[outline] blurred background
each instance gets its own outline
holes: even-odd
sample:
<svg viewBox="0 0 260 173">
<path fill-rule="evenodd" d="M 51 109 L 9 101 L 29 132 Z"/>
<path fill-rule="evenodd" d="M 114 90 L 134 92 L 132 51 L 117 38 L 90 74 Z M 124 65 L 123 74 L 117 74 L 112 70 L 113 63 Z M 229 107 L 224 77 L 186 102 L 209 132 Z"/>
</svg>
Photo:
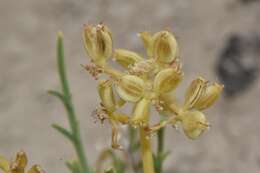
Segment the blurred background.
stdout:
<svg viewBox="0 0 260 173">
<path fill-rule="evenodd" d="M 141 31 L 148 30 L 153 32 L 168 28 L 174 32 L 179 42 L 185 78 L 178 90 L 178 96 L 183 99 L 183 92 L 194 77 L 201 75 L 212 81 L 220 81 L 225 84 L 225 92 L 222 97 L 213 108 L 206 111 L 207 116 L 212 125 L 211 129 L 196 141 L 189 140 L 181 133 L 171 128 L 167 129 L 167 139 L 166 148 L 170 149 L 172 153 L 166 162 L 165 168 L 167 173 L 228 173 L 232 172 L 241 173 L 247 172 L 256 173 L 260 172 L 260 112 L 259 108 L 260 98 L 259 64 L 260 52 L 260 1 L 256 0 L 135 0 L 128 1 L 118 0 L 46 0 L 42 1 L 32 0 L 0 0 L 0 153 L 11 159 L 20 148 L 28 153 L 30 160 L 30 164 L 37 163 L 42 165 L 47 173 L 58 172 L 69 173 L 64 164 L 65 160 L 74 158 L 74 152 L 69 142 L 49 126 L 56 121 L 67 126 L 64 109 L 59 101 L 45 93 L 49 89 L 59 89 L 58 77 L 56 71 L 55 47 L 56 33 L 61 29 L 64 33 L 66 62 L 74 100 L 79 118 L 86 149 L 91 163 L 95 162 L 99 151 L 110 145 L 110 126 L 94 123 L 91 113 L 99 103 L 96 91 L 96 82 L 82 69 L 81 64 L 85 64 L 90 61 L 86 57 L 81 38 L 82 24 L 103 22 L 111 28 L 113 35 L 115 48 L 126 48 L 144 53 L 142 45 L 136 34 Z"/>
</svg>

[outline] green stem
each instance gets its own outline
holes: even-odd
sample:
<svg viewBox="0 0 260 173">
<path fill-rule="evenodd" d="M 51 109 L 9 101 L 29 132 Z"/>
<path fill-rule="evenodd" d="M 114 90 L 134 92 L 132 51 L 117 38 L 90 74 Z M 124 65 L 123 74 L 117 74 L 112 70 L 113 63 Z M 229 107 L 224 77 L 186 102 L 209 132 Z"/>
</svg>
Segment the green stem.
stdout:
<svg viewBox="0 0 260 173">
<path fill-rule="evenodd" d="M 163 165 L 163 158 L 162 158 L 164 151 L 164 142 L 165 128 L 161 128 L 157 133 L 157 139 L 158 143 L 157 150 L 157 173 L 162 173 Z"/>
<path fill-rule="evenodd" d="M 129 145 L 130 143 L 129 147 L 129 151 L 130 153 L 134 152 L 136 141 L 136 133 L 134 128 L 130 126 L 128 127 L 129 137 Z"/>
<path fill-rule="evenodd" d="M 72 101 L 68 82 L 66 74 L 64 59 L 64 53 L 63 38 L 62 33 L 58 33 L 57 46 L 57 50 L 58 70 L 61 84 L 62 88 L 62 92 L 63 94 L 65 107 L 66 109 L 70 127 L 70 132 L 73 138 L 69 138 L 73 144 L 74 147 L 76 151 L 82 171 L 82 173 L 90 173 L 90 169 L 88 165 L 80 135 L 80 131 L 75 113 L 74 107 Z"/>
<path fill-rule="evenodd" d="M 140 146 L 140 143 L 141 142 L 137 141 L 136 137 L 137 135 L 136 131 L 133 127 L 129 126 L 128 128 L 129 136 L 129 142 L 130 146 L 129 144 L 128 152 L 132 168 L 135 173 L 140 172 L 138 162 L 136 162 L 136 161 L 133 156 L 134 156 L 134 153 L 139 150 Z"/>
<path fill-rule="evenodd" d="M 158 143 L 157 154 L 165 152 L 164 151 L 164 138 L 165 128 L 161 128 L 158 132 L 157 136 L 158 134 Z"/>
</svg>

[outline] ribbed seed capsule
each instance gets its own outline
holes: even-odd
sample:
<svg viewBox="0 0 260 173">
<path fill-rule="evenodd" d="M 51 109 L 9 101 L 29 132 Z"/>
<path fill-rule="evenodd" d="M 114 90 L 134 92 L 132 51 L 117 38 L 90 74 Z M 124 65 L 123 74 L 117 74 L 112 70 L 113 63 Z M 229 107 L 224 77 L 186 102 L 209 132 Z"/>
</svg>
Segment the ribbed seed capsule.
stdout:
<svg viewBox="0 0 260 173">
<path fill-rule="evenodd" d="M 38 165 L 33 165 L 29 171 L 27 172 L 30 173 L 45 173 L 45 171 Z"/>
<path fill-rule="evenodd" d="M 181 72 L 177 72 L 177 71 L 171 68 L 167 68 L 162 70 L 161 70 L 156 76 L 154 80 L 154 85 L 153 83 L 154 90 L 155 92 L 160 93 L 164 93 L 172 91 L 174 89 L 175 89 L 182 79 L 183 75 Z"/>
<path fill-rule="evenodd" d="M 179 104 L 177 104 L 177 100 L 175 94 L 175 92 L 168 92 L 170 93 L 161 94 L 159 98 L 160 98 L 161 101 L 163 101 L 163 110 L 166 112 L 170 112 L 171 114 L 173 113 L 178 114 L 179 110 L 179 106 L 177 107 L 175 107 Z"/>
<path fill-rule="evenodd" d="M 10 168 L 10 172 L 15 173 L 24 173 L 24 170 L 27 164 L 27 157 L 25 153 L 21 151 L 22 152 L 18 152 L 16 156 L 16 159 L 11 163 Z"/>
<path fill-rule="evenodd" d="M 96 57 L 94 53 L 95 45 L 94 36 L 95 32 L 95 28 L 91 26 L 87 25 L 84 28 L 83 32 L 83 36 L 84 46 L 87 53 L 94 62 L 96 59 Z"/>
<path fill-rule="evenodd" d="M 185 102 L 184 106 L 187 110 L 188 109 L 192 108 L 195 103 L 196 105 L 196 103 L 205 92 L 207 84 L 207 81 L 201 77 L 198 77 L 198 78 L 192 81 L 186 92 L 185 97 Z"/>
<path fill-rule="evenodd" d="M 0 170 L 2 170 L 6 173 L 9 171 L 9 165 L 10 167 L 9 162 L 9 161 L 4 158 L 5 157 L 0 156 Z"/>
<path fill-rule="evenodd" d="M 116 61 L 121 65 L 126 68 L 130 67 L 128 66 L 131 65 L 132 65 L 139 61 L 141 61 L 143 58 L 136 53 L 134 52 L 123 49 L 116 49 L 114 52 L 114 56 L 113 56 Z"/>
<path fill-rule="evenodd" d="M 138 76 L 147 74 L 153 70 L 155 69 L 155 63 L 153 59 L 149 59 L 145 60 L 139 61 L 133 65 L 129 67 L 129 70 L 128 70 L 130 74 L 133 74 Z"/>
<path fill-rule="evenodd" d="M 140 78 L 136 76 L 132 75 L 124 75 L 118 82 L 116 86 L 116 90 L 120 97 L 125 100 L 128 101 L 132 102 L 136 102 L 143 96 L 144 92 L 145 85 L 144 81 Z"/>
<path fill-rule="evenodd" d="M 97 64 L 102 65 L 104 64 L 106 59 L 112 56 L 112 39 L 111 34 L 109 30 L 105 25 L 101 24 L 100 24 L 95 27 L 91 26 L 85 26 L 84 28 L 83 37 L 85 48 L 87 53 L 93 61 L 93 62 Z"/>
<path fill-rule="evenodd" d="M 200 98 L 194 105 L 194 107 L 200 110 L 206 109 L 207 108 L 211 106 L 219 97 L 224 87 L 224 86 L 217 83 L 215 83 L 207 87 L 204 93 Z"/>
<path fill-rule="evenodd" d="M 110 112 L 114 112 L 116 108 L 116 104 L 113 91 L 112 86 L 112 85 L 111 81 L 109 81 L 101 80 L 98 85 L 98 89 L 99 95 L 101 99 L 102 103 L 106 109 Z"/>
<path fill-rule="evenodd" d="M 159 62 L 164 63 L 170 63 L 174 61 L 178 54 L 178 46 L 177 42 L 175 38 L 170 32 L 166 31 L 162 31 L 157 33 L 153 36 L 153 55 Z"/>
<path fill-rule="evenodd" d="M 149 112 L 150 102 L 151 104 L 150 100 L 146 99 L 147 98 L 143 98 L 135 105 L 133 113 L 133 117 L 131 121 L 132 124 L 135 128 L 135 126 L 139 126 L 144 127 L 148 125 L 149 116 Z"/>
<path fill-rule="evenodd" d="M 207 129 L 208 127 L 209 126 L 205 116 L 202 112 L 198 111 L 188 111 L 186 112 L 185 112 L 181 115 L 182 119 L 181 118 L 182 125 L 184 132 L 188 138 L 193 139 L 195 139 L 199 137 L 203 132 L 203 131 Z"/>
<path fill-rule="evenodd" d="M 107 26 L 100 24 L 97 27 L 97 34 L 96 38 L 97 42 L 96 50 L 97 54 L 98 57 L 106 59 L 112 56 L 112 37 L 110 32 Z"/>
</svg>

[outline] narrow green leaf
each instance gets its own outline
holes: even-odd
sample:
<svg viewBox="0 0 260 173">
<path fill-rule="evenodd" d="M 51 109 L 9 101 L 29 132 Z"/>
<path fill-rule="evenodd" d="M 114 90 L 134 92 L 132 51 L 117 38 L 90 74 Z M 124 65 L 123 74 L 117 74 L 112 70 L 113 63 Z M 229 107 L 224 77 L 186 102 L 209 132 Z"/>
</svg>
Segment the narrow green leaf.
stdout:
<svg viewBox="0 0 260 173">
<path fill-rule="evenodd" d="M 49 90 L 48 93 L 53 96 L 54 96 L 60 100 L 63 104 L 67 111 L 70 111 L 70 107 L 67 99 L 64 95 L 57 91 L 51 90 Z"/>
<path fill-rule="evenodd" d="M 57 49 L 58 65 L 58 69 L 60 80 L 62 86 L 62 90 L 65 96 L 65 97 L 69 98 L 70 96 L 69 87 L 67 79 L 65 66 L 64 57 L 64 49 L 63 38 L 63 34 L 60 32 L 58 32 L 57 41 Z"/>
<path fill-rule="evenodd" d="M 72 141 L 74 140 L 74 136 L 70 133 L 72 132 L 70 132 L 66 129 L 57 124 L 52 124 L 52 127 L 62 134 L 66 137 Z"/>
<path fill-rule="evenodd" d="M 77 162 L 79 161 L 66 161 L 65 163 L 66 165 L 72 173 L 82 173 L 80 166 L 81 165 Z"/>
<path fill-rule="evenodd" d="M 63 102 L 67 101 L 66 100 L 62 93 L 58 92 L 59 91 L 49 90 L 48 93 L 53 96 L 57 97 L 59 99 Z"/>
<path fill-rule="evenodd" d="M 117 173 L 115 169 L 112 167 L 111 167 L 107 169 L 106 168 L 105 173 Z"/>
</svg>

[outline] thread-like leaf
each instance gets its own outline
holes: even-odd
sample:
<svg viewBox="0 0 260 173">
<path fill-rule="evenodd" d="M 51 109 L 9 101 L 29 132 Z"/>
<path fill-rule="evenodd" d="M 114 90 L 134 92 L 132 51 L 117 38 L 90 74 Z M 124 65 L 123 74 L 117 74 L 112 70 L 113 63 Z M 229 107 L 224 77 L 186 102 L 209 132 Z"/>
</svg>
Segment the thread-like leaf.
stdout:
<svg viewBox="0 0 260 173">
<path fill-rule="evenodd" d="M 65 96 L 68 97 L 70 96 L 69 87 L 67 79 L 65 66 L 64 59 L 64 48 L 63 39 L 63 35 L 60 31 L 58 34 L 57 41 L 57 51 L 58 65 L 58 69 L 60 80 L 62 85 L 62 89 Z"/>
<path fill-rule="evenodd" d="M 80 163 L 79 165 L 78 161 L 66 161 L 65 163 L 66 165 L 72 173 L 81 173 L 82 172 L 80 167 Z"/>
<path fill-rule="evenodd" d="M 107 169 L 106 168 L 105 173 L 117 173 L 115 169 L 112 167 L 111 167 Z"/>
<path fill-rule="evenodd" d="M 57 91 L 51 90 L 49 90 L 48 93 L 53 96 L 57 97 L 59 99 L 65 104 L 66 102 L 66 100 L 63 94 Z"/>
<path fill-rule="evenodd" d="M 52 127 L 62 134 L 66 137 L 72 141 L 74 140 L 74 136 L 70 133 L 72 132 L 70 132 L 66 129 L 57 124 L 52 124 Z"/>
</svg>

